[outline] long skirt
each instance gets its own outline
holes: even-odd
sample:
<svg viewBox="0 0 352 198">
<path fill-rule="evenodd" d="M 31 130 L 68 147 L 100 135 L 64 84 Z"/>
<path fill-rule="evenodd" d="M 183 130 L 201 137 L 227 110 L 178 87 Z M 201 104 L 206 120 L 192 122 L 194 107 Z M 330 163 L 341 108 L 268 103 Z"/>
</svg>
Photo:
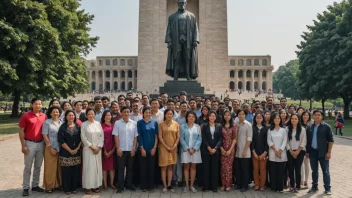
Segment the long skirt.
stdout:
<svg viewBox="0 0 352 198">
<path fill-rule="evenodd" d="M 58 153 L 55 155 L 52 154 L 50 148 L 46 147 L 45 146 L 44 153 L 44 168 L 43 187 L 46 189 L 52 189 L 60 187 L 62 183 L 61 172 L 61 166 L 59 163 L 59 153 Z"/>
</svg>

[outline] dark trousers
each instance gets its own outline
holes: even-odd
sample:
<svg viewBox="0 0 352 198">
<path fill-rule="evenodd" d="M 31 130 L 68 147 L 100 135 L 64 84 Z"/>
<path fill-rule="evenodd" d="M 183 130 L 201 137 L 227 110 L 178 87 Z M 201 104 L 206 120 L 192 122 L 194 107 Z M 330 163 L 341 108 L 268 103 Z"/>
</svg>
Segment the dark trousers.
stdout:
<svg viewBox="0 0 352 198">
<path fill-rule="evenodd" d="M 209 154 L 202 155 L 203 169 L 203 189 L 208 190 L 216 190 L 218 185 L 219 173 L 219 163 L 220 157 L 218 153 L 218 152 L 213 155 L 209 155 Z"/>
<path fill-rule="evenodd" d="M 295 188 L 299 189 L 300 188 L 301 176 L 301 169 L 305 155 L 305 151 L 303 150 L 302 149 L 296 159 L 291 155 L 289 151 L 287 151 L 288 163 L 287 161 L 288 170 L 289 170 L 290 186 L 291 188 Z M 295 185 L 296 183 L 296 187 Z"/>
<path fill-rule="evenodd" d="M 76 191 L 77 188 L 79 183 L 80 177 L 80 165 L 77 165 L 73 166 L 63 166 L 61 167 L 62 179 L 62 185 L 64 192 L 69 192 Z"/>
<path fill-rule="evenodd" d="M 138 186 L 140 185 L 140 173 L 141 175 L 140 170 L 141 170 L 140 167 L 140 159 L 141 153 L 140 155 L 140 150 L 137 150 L 135 153 L 133 165 L 133 177 L 132 181 L 133 185 Z"/>
<path fill-rule="evenodd" d="M 174 77 L 177 78 L 180 76 L 181 72 L 185 74 L 183 75 L 187 78 L 191 77 L 190 76 L 190 66 L 191 54 L 191 50 L 188 50 L 187 47 L 187 42 L 182 42 L 184 43 L 180 43 L 180 45 L 181 51 L 177 52 L 176 61 L 176 63 L 174 69 Z M 183 67 L 185 68 L 182 68 Z"/>
<path fill-rule="evenodd" d="M 203 169 L 203 165 L 202 163 L 198 163 L 197 165 L 196 163 L 196 170 L 197 184 L 199 187 L 203 186 L 203 171 L 204 173 Z"/>
<path fill-rule="evenodd" d="M 271 189 L 274 191 L 283 191 L 283 181 L 285 166 L 286 162 L 274 162 L 270 161 L 270 179 Z"/>
<path fill-rule="evenodd" d="M 249 179 L 249 170 L 250 158 L 235 158 L 235 164 L 236 180 L 236 184 L 240 187 L 244 189 L 248 189 Z"/>
<path fill-rule="evenodd" d="M 148 153 L 146 157 L 144 157 L 140 155 L 139 160 L 140 164 L 137 165 L 140 165 L 140 187 L 142 190 L 145 189 L 154 189 L 154 184 L 155 178 L 154 180 L 155 161 L 155 156 L 156 155 L 152 156 L 149 154 Z"/>
<path fill-rule="evenodd" d="M 121 157 L 117 156 L 117 160 L 118 182 L 118 187 L 123 189 L 125 181 L 124 179 L 125 169 L 126 167 L 126 185 L 127 187 L 131 187 L 132 186 L 133 170 L 133 163 L 134 157 L 131 156 L 131 152 L 129 151 L 123 151 L 123 153 Z"/>
<path fill-rule="evenodd" d="M 326 161 L 325 156 L 320 158 L 319 159 L 317 150 L 313 149 L 312 148 L 309 154 L 311 170 L 312 170 L 312 180 L 313 180 L 312 184 L 312 188 L 317 189 L 318 189 L 318 178 L 319 174 L 318 169 L 318 163 L 320 163 L 320 166 L 322 170 L 323 175 L 323 179 L 325 191 L 329 191 L 331 190 L 330 181 L 329 162 L 329 160 L 327 160 Z"/>
<path fill-rule="evenodd" d="M 284 173 L 283 180 L 284 188 L 287 184 L 288 185 L 289 172 L 288 168 L 288 164 L 286 163 L 284 169 Z"/>
</svg>

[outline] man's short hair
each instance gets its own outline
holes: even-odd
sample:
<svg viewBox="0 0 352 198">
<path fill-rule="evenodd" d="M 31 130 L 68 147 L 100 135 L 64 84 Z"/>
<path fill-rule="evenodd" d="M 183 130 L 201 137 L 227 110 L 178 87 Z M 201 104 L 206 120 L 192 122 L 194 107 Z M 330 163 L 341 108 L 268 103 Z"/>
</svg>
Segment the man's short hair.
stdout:
<svg viewBox="0 0 352 198">
<path fill-rule="evenodd" d="M 109 98 L 107 96 L 103 96 L 101 100 L 104 101 L 105 100 L 109 101 Z"/>
</svg>

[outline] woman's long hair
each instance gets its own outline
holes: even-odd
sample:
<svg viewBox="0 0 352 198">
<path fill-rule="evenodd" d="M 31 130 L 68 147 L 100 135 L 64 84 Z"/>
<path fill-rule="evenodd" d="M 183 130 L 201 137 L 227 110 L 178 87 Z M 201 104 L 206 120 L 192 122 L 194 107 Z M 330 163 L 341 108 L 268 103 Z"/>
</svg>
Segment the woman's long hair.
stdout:
<svg viewBox="0 0 352 198">
<path fill-rule="evenodd" d="M 295 137 L 298 142 L 300 140 L 300 136 L 302 129 L 302 128 L 299 117 L 297 114 L 292 114 L 288 123 L 288 140 L 290 141 L 292 138 L 293 126 L 291 120 L 293 116 L 296 116 L 298 120 L 296 131 L 296 133 Z"/>
<path fill-rule="evenodd" d="M 277 117 L 278 116 L 280 120 L 280 122 L 279 126 L 282 127 L 282 119 L 280 115 L 278 114 L 280 113 L 274 112 L 273 112 L 271 116 L 270 126 L 270 130 L 274 130 L 275 129 L 275 125 L 274 121 L 275 117 Z"/>
<path fill-rule="evenodd" d="M 225 117 L 224 117 L 226 113 L 229 113 L 230 115 L 229 126 L 230 124 L 229 128 L 232 128 L 233 127 L 233 123 L 234 123 L 233 119 L 231 115 L 231 112 L 229 110 L 225 110 L 222 116 L 221 124 L 223 128 L 225 128 L 226 122 Z"/>
</svg>

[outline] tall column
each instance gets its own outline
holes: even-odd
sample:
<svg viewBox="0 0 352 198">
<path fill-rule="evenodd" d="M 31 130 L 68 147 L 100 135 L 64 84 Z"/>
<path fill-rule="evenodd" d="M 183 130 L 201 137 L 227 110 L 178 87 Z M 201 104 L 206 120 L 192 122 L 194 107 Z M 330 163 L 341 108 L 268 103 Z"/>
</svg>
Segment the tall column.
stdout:
<svg viewBox="0 0 352 198">
<path fill-rule="evenodd" d="M 258 74 L 259 78 L 259 82 L 258 89 L 261 90 L 262 90 L 262 70 L 259 70 Z"/>
<path fill-rule="evenodd" d="M 238 81 L 239 83 L 238 75 L 238 71 L 240 70 L 234 70 L 235 76 L 234 74 L 235 80 L 235 90 L 239 89 L 238 88 Z"/>
<path fill-rule="evenodd" d="M 132 70 L 132 86 L 134 90 L 136 90 L 135 81 L 135 70 Z"/>
<path fill-rule="evenodd" d="M 270 73 L 267 69 L 266 72 L 266 90 L 269 90 L 271 88 L 270 83 Z"/>
<path fill-rule="evenodd" d="M 122 86 L 121 88 L 121 70 L 119 70 L 118 73 L 118 90 L 121 90 Z"/>
<path fill-rule="evenodd" d="M 269 85 L 269 89 L 273 90 L 272 89 L 272 71 L 269 71 L 269 80 L 270 84 Z"/>
<path fill-rule="evenodd" d="M 113 70 L 110 70 L 110 90 L 109 91 L 114 89 L 114 88 L 113 85 L 114 87 L 113 74 L 114 74 Z"/>
<path fill-rule="evenodd" d="M 128 79 L 129 81 L 128 74 L 128 70 L 124 70 L 125 72 L 125 90 L 128 90 Z"/>
<path fill-rule="evenodd" d="M 102 75 L 103 82 L 102 86 L 103 85 L 102 87 L 104 92 L 105 88 L 105 73 L 106 75 L 105 70 L 102 71 L 103 77 Z"/>
<path fill-rule="evenodd" d="M 247 70 L 243 70 L 243 80 L 242 84 L 243 86 L 243 90 L 246 91 L 246 87 L 247 77 Z"/>
<path fill-rule="evenodd" d="M 254 83 L 255 82 L 254 77 L 255 70 L 251 70 L 251 90 L 254 91 L 255 90 Z"/>
<path fill-rule="evenodd" d="M 95 90 L 97 91 L 101 88 L 99 87 L 100 81 L 99 76 L 100 70 L 96 71 L 96 79 L 95 83 L 96 89 Z"/>
</svg>

